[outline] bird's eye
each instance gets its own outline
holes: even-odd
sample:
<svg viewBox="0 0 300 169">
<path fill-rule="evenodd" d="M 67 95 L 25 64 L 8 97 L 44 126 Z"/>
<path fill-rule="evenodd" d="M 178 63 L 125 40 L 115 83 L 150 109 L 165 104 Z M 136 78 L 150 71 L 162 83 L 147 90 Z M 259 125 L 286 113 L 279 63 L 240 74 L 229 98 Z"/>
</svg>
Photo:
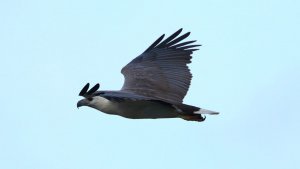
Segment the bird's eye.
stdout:
<svg viewBox="0 0 300 169">
<path fill-rule="evenodd" d="M 86 98 L 90 101 L 92 101 L 94 99 L 92 98 Z"/>
</svg>

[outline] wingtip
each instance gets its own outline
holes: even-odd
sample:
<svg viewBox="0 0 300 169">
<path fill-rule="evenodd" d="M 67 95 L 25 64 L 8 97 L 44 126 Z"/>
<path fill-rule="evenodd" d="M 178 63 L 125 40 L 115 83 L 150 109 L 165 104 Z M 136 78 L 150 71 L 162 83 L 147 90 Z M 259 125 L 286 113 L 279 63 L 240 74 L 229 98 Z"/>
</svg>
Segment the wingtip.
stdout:
<svg viewBox="0 0 300 169">
<path fill-rule="evenodd" d="M 179 34 L 183 31 L 183 28 L 180 28 L 179 30 L 174 33 Z"/>
<path fill-rule="evenodd" d="M 83 96 L 87 91 L 89 89 L 89 85 L 91 84 L 87 83 L 82 89 L 79 94 L 79 96 Z"/>
<path fill-rule="evenodd" d="M 99 89 L 100 85 L 98 82 L 97 84 L 88 91 L 85 93 L 88 95 L 90 95 L 97 91 Z"/>
</svg>

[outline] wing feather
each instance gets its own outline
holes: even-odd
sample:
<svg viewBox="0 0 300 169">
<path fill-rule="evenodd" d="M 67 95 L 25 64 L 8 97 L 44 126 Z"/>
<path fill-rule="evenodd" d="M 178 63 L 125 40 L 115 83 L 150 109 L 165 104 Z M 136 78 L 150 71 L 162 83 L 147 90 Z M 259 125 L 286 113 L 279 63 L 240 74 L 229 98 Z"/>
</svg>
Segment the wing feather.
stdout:
<svg viewBox="0 0 300 169">
<path fill-rule="evenodd" d="M 174 33 L 162 42 L 156 47 L 159 48 L 167 47 L 169 46 L 167 44 L 175 38 L 182 32 L 182 28 L 180 29 Z M 167 46 L 165 46 L 166 44 Z"/>
<path fill-rule="evenodd" d="M 190 32 L 184 34 L 178 37 L 178 35 L 183 31 L 180 29 L 164 40 L 163 41 L 164 34 L 160 37 L 146 49 L 146 51 L 134 59 L 124 67 L 121 71 L 125 78 L 125 81 L 121 90 L 122 91 L 132 93 L 139 95 L 173 103 L 182 103 L 183 99 L 188 91 L 191 82 L 192 76 L 187 64 L 191 63 L 192 53 L 199 45 L 193 45 L 194 41 L 181 42 L 190 35 Z"/>
<path fill-rule="evenodd" d="M 177 43 L 186 38 L 190 35 L 190 32 L 188 32 L 183 35 L 168 43 L 168 46 L 171 46 Z"/>
</svg>

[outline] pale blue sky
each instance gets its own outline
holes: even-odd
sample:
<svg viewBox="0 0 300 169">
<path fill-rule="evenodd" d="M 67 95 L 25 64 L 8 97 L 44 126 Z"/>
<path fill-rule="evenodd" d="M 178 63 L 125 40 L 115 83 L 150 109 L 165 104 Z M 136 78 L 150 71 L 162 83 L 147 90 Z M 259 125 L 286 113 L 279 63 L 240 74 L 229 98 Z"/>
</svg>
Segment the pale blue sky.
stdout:
<svg viewBox="0 0 300 169">
<path fill-rule="evenodd" d="M 157 0 L 147 1 L 57 1 L 30 1 L 0 0 L 0 56 L 1 60 L 0 75 L 1 79 L 0 142 L 0 169 L 155 169 L 186 169 L 265 169 L 300 168 L 299 158 L 300 144 L 299 128 L 300 112 L 298 107 L 300 99 L 300 32 L 300 1 L 294 0 L 253 0 L 241 1 L 235 0 L 219 1 L 215 0 L 205 1 L 161 1 Z M 195 52 L 191 68 L 194 77 L 189 91 L 184 103 L 222 112 L 219 116 L 208 116 L 204 123 L 189 122 L 179 119 L 147 120 L 131 120 L 116 116 L 111 116 L 86 107 L 77 110 L 78 93 L 87 82 L 94 84 L 100 81 L 102 89 L 119 89 L 124 81 L 119 69 L 143 51 L 159 36 L 164 33 L 169 35 L 180 28 L 192 32 L 189 40 L 196 39 L 202 45 L 201 50 Z"/>
</svg>

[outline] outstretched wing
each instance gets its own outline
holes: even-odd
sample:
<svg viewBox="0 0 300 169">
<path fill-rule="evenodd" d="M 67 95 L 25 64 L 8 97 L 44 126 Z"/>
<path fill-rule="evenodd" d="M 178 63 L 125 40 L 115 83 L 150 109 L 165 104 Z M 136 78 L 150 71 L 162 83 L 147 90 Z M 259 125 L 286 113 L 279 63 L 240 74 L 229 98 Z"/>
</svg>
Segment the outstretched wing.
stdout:
<svg viewBox="0 0 300 169">
<path fill-rule="evenodd" d="M 191 54 L 197 49 L 193 48 L 201 45 L 190 45 L 196 41 L 191 41 L 181 42 L 190 35 L 190 32 L 184 34 L 178 37 L 182 30 L 180 29 L 163 41 L 164 35 L 160 37 L 140 55 L 127 64 L 121 71 L 125 78 L 125 81 L 121 90 L 122 91 L 130 92 L 144 96 L 166 101 L 173 103 L 181 103 L 189 88 L 192 76 L 188 67 L 187 64 L 191 62 Z"/>
</svg>

